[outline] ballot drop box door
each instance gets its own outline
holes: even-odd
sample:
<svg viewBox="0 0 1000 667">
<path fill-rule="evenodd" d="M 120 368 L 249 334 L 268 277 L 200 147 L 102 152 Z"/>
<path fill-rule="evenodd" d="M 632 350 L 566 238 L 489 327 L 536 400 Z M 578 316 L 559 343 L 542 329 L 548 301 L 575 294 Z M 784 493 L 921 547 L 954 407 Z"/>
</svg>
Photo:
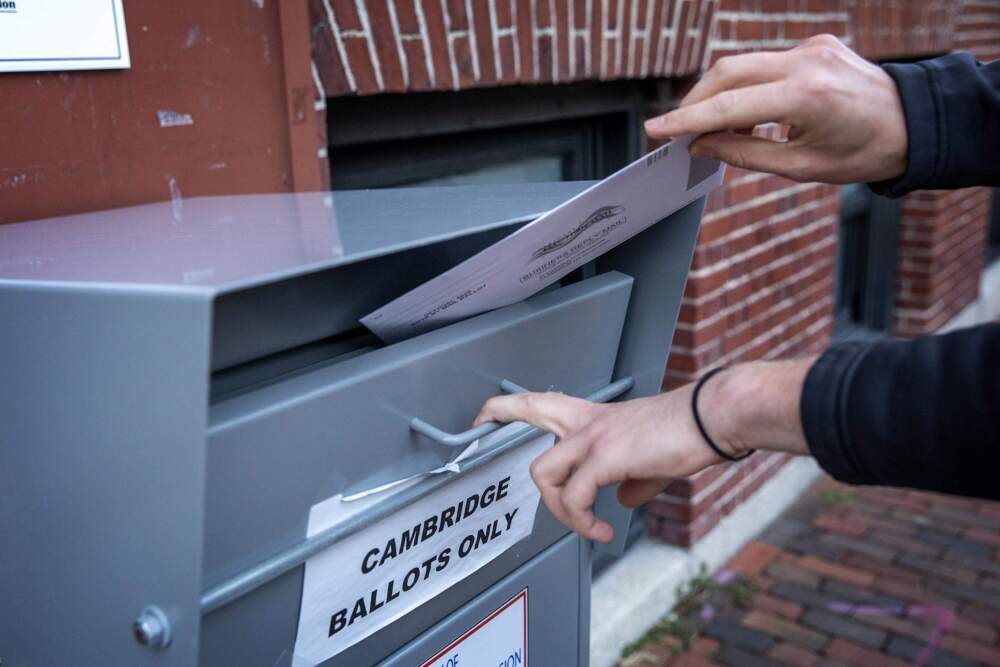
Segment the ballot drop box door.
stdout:
<svg viewBox="0 0 1000 667">
<path fill-rule="evenodd" d="M 0 660 L 4 666 L 57 664 L 331 666 L 588 665 L 591 551 L 621 549 L 630 515 L 603 489 L 595 511 L 616 527 L 616 544 L 594 545 L 567 531 L 543 506 L 526 471 L 531 458 L 553 445 L 554 437 L 519 423 L 488 433 L 470 426 L 484 400 L 503 391 L 558 391 L 603 402 L 652 395 L 659 390 L 704 202 L 696 201 L 529 299 L 387 345 L 358 324 L 358 318 L 501 239 L 590 184 L 548 184 L 200 198 L 0 226 L 0 480 L 5 496 L 0 508 Z"/>
</svg>

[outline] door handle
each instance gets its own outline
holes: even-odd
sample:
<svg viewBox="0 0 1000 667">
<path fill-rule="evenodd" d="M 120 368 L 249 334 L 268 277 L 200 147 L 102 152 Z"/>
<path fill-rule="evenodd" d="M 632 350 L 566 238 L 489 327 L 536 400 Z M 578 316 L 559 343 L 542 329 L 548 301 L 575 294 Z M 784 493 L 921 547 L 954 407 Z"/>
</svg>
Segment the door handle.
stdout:
<svg viewBox="0 0 1000 667">
<path fill-rule="evenodd" d="M 410 422 L 410 429 L 419 433 L 444 446 L 451 447 L 458 447 L 465 446 L 501 428 L 503 424 L 496 422 L 488 422 L 459 433 L 448 433 L 419 418 L 413 418 Z M 610 401 L 620 396 L 631 389 L 634 385 L 634 378 L 628 376 L 609 384 L 586 398 L 590 402 L 602 403 Z M 504 393 L 522 393 L 528 390 L 506 379 L 501 381 L 500 388 Z"/>
</svg>

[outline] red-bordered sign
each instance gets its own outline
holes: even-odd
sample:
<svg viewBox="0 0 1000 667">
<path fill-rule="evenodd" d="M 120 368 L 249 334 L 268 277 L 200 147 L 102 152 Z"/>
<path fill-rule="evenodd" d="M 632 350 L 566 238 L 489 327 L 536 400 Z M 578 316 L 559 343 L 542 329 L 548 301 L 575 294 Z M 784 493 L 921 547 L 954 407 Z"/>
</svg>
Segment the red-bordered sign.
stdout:
<svg viewBox="0 0 1000 667">
<path fill-rule="evenodd" d="M 422 664 L 421 667 L 438 667 L 441 660 L 446 659 L 463 644 L 495 620 L 513 607 L 520 604 L 521 610 L 521 626 L 523 633 L 522 642 L 523 651 L 522 662 L 510 667 L 527 667 L 528 628 L 527 624 L 528 604 L 528 588 L 526 588 L 512 598 L 446 647 Z M 472 665 L 477 663 L 468 663 Z"/>
</svg>

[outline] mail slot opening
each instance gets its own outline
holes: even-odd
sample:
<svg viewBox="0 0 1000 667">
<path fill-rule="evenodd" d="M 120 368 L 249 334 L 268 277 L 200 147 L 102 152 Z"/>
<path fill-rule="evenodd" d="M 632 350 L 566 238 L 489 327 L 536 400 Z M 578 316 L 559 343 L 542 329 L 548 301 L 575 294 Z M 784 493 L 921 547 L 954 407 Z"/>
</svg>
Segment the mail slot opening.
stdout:
<svg viewBox="0 0 1000 667">
<path fill-rule="evenodd" d="M 359 355 L 384 347 L 385 343 L 363 326 L 359 325 L 318 340 L 298 345 L 224 368 L 212 372 L 210 387 L 210 401 L 215 402 L 297 374 L 351 359 Z M 542 291 L 545 292 L 572 285 L 596 274 L 596 262 L 590 262 L 565 277 L 557 284 Z"/>
<path fill-rule="evenodd" d="M 523 218 L 500 226 L 387 256 L 222 294 L 213 302 L 212 373 L 210 392 L 212 401 L 308 370 L 345 360 L 381 347 L 386 344 L 360 324 L 359 318 L 388 301 L 406 292 L 511 233 L 533 218 Z M 596 274 L 596 261 L 591 261 L 542 291 L 564 287 Z M 458 187 L 441 190 L 460 202 L 477 196 L 477 188 Z M 381 191 L 378 195 L 363 193 L 372 197 L 393 197 L 392 192 Z M 329 308 L 331 294 L 336 296 L 338 308 Z"/>
</svg>

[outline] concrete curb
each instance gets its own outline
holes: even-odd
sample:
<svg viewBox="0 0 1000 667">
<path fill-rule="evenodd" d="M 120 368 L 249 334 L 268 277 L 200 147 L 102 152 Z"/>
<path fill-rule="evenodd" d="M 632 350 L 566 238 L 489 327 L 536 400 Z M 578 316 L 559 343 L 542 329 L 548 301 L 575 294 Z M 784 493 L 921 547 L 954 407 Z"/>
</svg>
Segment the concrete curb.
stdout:
<svg viewBox="0 0 1000 667">
<path fill-rule="evenodd" d="M 721 521 L 711 532 L 690 549 L 679 548 L 643 538 L 593 583 L 591 603 L 591 667 L 608 667 L 615 664 L 626 644 L 636 639 L 674 606 L 677 585 L 688 581 L 697 574 L 700 564 L 704 562 L 710 571 L 715 571 L 725 563 L 746 543 L 766 527 L 822 474 L 814 459 L 798 458 L 788 463 L 746 502 Z"/>
</svg>

